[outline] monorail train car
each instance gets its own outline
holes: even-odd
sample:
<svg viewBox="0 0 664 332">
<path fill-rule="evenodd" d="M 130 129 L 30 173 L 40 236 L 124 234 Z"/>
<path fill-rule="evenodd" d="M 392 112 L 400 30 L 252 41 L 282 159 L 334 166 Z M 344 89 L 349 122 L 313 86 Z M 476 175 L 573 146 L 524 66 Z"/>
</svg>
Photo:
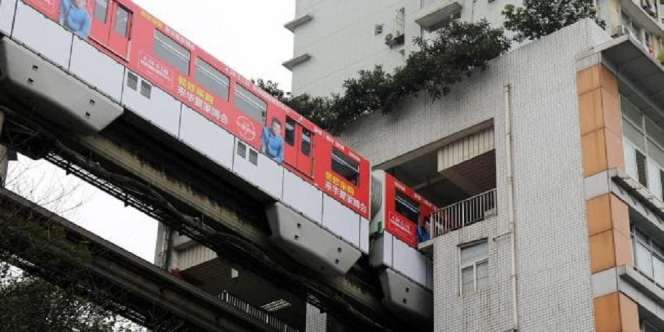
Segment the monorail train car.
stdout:
<svg viewBox="0 0 664 332">
<path fill-rule="evenodd" d="M 129 0 L 0 0 L 0 84 L 20 92 L 41 116 L 86 134 L 99 132 L 121 117 L 137 117 L 152 129 L 171 137 L 215 167 L 219 166 L 270 198 L 266 211 L 274 242 L 299 261 L 319 271 L 344 274 L 363 256 L 370 253 L 371 198 L 384 202 L 373 214 L 375 226 L 382 217 L 384 227 L 375 231 L 370 261 L 382 271 L 387 302 L 396 302 L 395 309 L 420 310 L 423 297 L 430 301 L 430 263 L 417 252 L 412 213 L 419 208 L 420 216 L 435 208 L 391 176 L 378 172 L 381 194 L 371 196 L 372 178 L 368 160 L 262 90 L 164 23 Z M 398 287 L 409 296 L 395 295 Z M 398 276 L 399 286 L 395 286 L 394 275 Z"/>
<path fill-rule="evenodd" d="M 432 292 L 433 276 L 431 259 L 420 252 L 416 247 L 421 240 L 418 236 L 418 225 L 425 231 L 428 230 L 426 223 L 430 216 L 438 208 L 388 173 L 377 169 L 373 175 L 372 209 L 373 215 L 371 223 L 371 243 L 370 264 L 380 270 L 379 276 L 385 297 L 384 301 L 387 306 L 399 312 L 407 312 L 415 316 L 428 318 L 432 316 Z"/>
</svg>

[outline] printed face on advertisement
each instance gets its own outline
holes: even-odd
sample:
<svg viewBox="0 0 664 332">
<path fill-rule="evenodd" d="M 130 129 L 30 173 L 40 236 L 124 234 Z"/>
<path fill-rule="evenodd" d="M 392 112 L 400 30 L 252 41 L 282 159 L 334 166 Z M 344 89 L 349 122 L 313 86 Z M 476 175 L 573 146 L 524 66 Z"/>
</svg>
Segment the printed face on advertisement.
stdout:
<svg viewBox="0 0 664 332">
<path fill-rule="evenodd" d="M 272 121 L 272 130 L 275 136 L 282 136 L 282 132 L 281 123 L 275 119 L 275 120 Z"/>
</svg>

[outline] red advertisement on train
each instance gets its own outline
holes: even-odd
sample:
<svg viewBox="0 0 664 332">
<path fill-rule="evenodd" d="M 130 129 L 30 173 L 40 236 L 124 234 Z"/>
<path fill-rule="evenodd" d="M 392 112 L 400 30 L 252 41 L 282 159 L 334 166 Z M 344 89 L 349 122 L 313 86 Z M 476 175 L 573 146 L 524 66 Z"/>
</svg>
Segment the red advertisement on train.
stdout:
<svg viewBox="0 0 664 332">
<path fill-rule="evenodd" d="M 314 124 L 296 112 L 283 105 L 276 105 L 269 111 L 268 124 L 279 126 L 283 123 L 284 133 L 284 163 L 287 167 L 314 184 L 321 190 L 359 214 L 365 219 L 369 219 L 370 209 L 369 205 L 370 171 L 370 164 L 368 160 L 353 151 L 327 132 L 323 131 Z"/>
<path fill-rule="evenodd" d="M 386 173 L 385 178 L 385 229 L 391 234 L 402 241 L 413 247 L 417 247 L 418 241 L 417 231 L 418 223 L 423 222 L 436 210 L 435 206 L 413 190 L 390 175 Z"/>
<path fill-rule="evenodd" d="M 342 144 L 338 140 L 283 104 L 186 38 L 157 18 L 128 0 L 23 0 L 28 4 L 90 43 L 128 68 L 216 124 L 299 175 L 365 218 L 369 217 L 370 166 L 368 161 Z"/>
</svg>

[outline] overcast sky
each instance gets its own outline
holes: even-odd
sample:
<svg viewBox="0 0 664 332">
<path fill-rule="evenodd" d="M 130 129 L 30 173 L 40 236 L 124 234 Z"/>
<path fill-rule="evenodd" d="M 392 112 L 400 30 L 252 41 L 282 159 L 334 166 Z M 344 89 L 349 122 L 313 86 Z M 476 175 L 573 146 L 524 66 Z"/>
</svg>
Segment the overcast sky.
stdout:
<svg viewBox="0 0 664 332">
<path fill-rule="evenodd" d="M 292 56 L 292 34 L 282 26 L 294 18 L 294 0 L 191 0 L 187 1 L 143 0 L 133 0 L 138 4 L 240 73 L 248 78 L 264 78 L 279 82 L 282 88 L 289 91 L 291 84 L 291 74 L 280 64 Z M 133 208 L 125 208 L 122 203 L 56 168 L 45 162 L 32 162 L 26 158 L 21 158 L 19 162 L 11 164 L 10 182 L 8 186 L 33 199 L 44 202 L 52 199 L 55 193 L 74 191 L 67 202 L 50 208 L 62 211 L 69 218 L 85 228 L 149 261 L 153 261 L 156 238 L 157 223 Z"/>
</svg>

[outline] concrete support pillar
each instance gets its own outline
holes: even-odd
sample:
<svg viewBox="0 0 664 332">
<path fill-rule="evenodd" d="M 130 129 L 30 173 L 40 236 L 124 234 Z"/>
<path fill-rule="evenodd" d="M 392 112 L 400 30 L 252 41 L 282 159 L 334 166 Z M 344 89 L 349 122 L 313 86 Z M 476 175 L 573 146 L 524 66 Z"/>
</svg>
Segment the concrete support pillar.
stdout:
<svg viewBox="0 0 664 332">
<path fill-rule="evenodd" d="M 322 312 L 316 307 L 308 303 L 306 305 L 306 332 L 327 332 L 328 315 Z"/>
<path fill-rule="evenodd" d="M 172 247 L 172 230 L 161 222 L 158 224 L 157 245 L 156 243 L 155 253 L 154 264 L 165 270 L 169 270 L 172 260 L 172 254 L 173 256 Z"/>
<path fill-rule="evenodd" d="M 0 186 L 4 187 L 5 186 L 8 170 L 9 155 L 7 147 L 3 145 L 0 145 Z M 0 134 L 3 129 L 5 117 L 4 113 L 0 112 Z"/>
<path fill-rule="evenodd" d="M 341 323 L 333 317 L 326 313 L 322 312 L 316 307 L 308 303 L 307 302 L 306 309 L 306 332 L 348 332 L 355 331 L 358 329 L 350 328 Z"/>
<path fill-rule="evenodd" d="M 579 106 L 583 162 L 583 171 L 586 178 L 616 168 L 624 169 L 623 134 L 617 78 L 604 65 L 599 64 L 577 73 L 577 90 L 579 98 Z M 621 266 L 634 264 L 628 207 L 626 203 L 612 193 L 608 193 L 586 200 L 586 214 L 590 246 L 591 272 L 595 275 L 607 270 Z M 619 291 L 594 297 L 595 331 L 600 332 L 639 332 L 638 304 Z"/>
</svg>

